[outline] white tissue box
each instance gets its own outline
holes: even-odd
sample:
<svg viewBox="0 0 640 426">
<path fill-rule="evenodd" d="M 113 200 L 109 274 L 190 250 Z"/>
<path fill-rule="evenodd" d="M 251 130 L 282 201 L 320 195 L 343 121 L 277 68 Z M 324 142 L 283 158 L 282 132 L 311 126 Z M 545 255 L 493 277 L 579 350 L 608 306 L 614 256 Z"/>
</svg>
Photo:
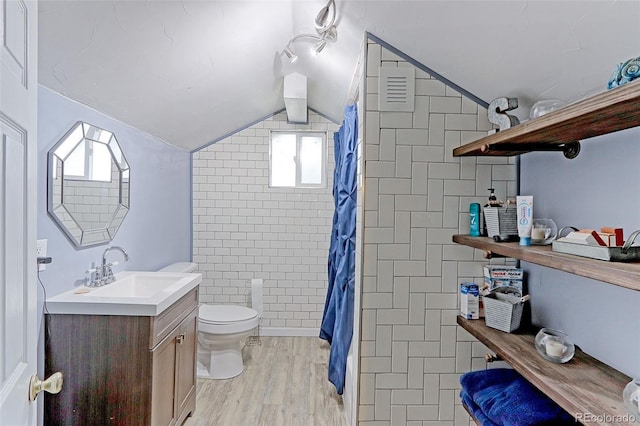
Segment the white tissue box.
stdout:
<svg viewBox="0 0 640 426">
<path fill-rule="evenodd" d="M 480 315 L 479 302 L 479 288 L 477 284 L 473 283 L 462 283 L 460 286 L 460 315 L 466 319 L 479 319 Z"/>
</svg>

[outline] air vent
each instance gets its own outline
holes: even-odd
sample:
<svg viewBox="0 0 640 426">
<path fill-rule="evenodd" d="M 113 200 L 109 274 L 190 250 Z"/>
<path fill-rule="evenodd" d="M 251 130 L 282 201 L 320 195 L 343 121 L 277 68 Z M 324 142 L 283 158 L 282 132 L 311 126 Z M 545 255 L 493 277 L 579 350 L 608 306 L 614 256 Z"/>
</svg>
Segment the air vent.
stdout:
<svg viewBox="0 0 640 426">
<path fill-rule="evenodd" d="M 287 114 L 288 122 L 293 123 L 308 123 L 307 106 L 307 77 L 298 73 L 292 73 L 284 76 L 283 96 Z"/>
<path fill-rule="evenodd" d="M 393 111 L 414 112 L 415 79 L 415 70 L 411 67 L 379 67 L 379 111 Z"/>
</svg>

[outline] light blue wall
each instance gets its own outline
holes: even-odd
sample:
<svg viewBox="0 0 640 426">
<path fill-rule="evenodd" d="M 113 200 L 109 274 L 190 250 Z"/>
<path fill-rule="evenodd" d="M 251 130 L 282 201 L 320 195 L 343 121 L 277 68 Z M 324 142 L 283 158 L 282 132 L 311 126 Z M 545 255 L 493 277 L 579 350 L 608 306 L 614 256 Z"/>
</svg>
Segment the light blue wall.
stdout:
<svg viewBox="0 0 640 426">
<path fill-rule="evenodd" d="M 191 260 L 191 155 L 147 134 L 41 86 L 38 95 L 38 239 L 48 239 L 48 255 L 54 260 L 40 276 L 49 297 L 71 289 L 77 281 L 85 278 L 85 272 L 94 262 L 99 263 L 106 245 L 76 250 L 47 214 L 46 199 L 46 168 L 47 152 L 67 131 L 77 121 L 85 121 L 94 125 L 114 132 L 130 165 L 131 173 L 131 208 L 115 238 L 109 245 L 120 245 L 128 251 L 131 259 L 126 265 L 118 252 L 111 253 L 109 259 L 121 262 L 114 270 L 155 270 L 171 262 Z"/>
<path fill-rule="evenodd" d="M 638 172 L 640 161 L 640 129 L 636 128 L 582 141 L 582 151 L 575 160 L 566 160 L 561 153 L 531 153 L 521 157 L 521 194 L 534 194 L 534 217 L 553 219 L 559 227 L 570 225 L 580 228 L 599 228 L 603 226 L 622 226 L 626 237 L 635 230 L 640 229 L 640 197 L 638 193 Z M 640 291 L 634 291 L 523 262 L 523 266 L 528 272 L 534 324 L 561 329 L 567 332 L 582 350 L 632 377 L 640 377 Z"/>
</svg>

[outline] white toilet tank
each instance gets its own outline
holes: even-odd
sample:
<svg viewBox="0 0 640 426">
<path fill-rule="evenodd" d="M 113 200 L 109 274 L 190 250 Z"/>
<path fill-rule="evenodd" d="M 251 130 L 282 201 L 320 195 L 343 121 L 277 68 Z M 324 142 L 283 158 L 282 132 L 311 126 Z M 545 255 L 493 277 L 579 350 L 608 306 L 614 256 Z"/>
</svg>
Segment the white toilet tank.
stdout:
<svg viewBox="0 0 640 426">
<path fill-rule="evenodd" d="M 177 262 L 168 265 L 157 272 L 188 273 L 193 272 L 197 268 L 197 264 L 193 262 Z"/>
</svg>

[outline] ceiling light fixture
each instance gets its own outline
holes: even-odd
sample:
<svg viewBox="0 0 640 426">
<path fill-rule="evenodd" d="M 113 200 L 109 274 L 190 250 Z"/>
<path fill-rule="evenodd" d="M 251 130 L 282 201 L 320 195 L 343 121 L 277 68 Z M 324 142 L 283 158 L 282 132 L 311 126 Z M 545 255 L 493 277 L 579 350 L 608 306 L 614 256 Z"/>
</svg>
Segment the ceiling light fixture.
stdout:
<svg viewBox="0 0 640 426">
<path fill-rule="evenodd" d="M 298 57 L 289 47 L 285 47 L 284 51 L 283 51 L 286 56 L 287 56 L 291 63 L 295 63 L 297 61 Z"/>
<path fill-rule="evenodd" d="M 321 40 L 314 46 L 313 51 L 313 53 L 316 55 L 320 53 L 324 48 L 326 46 L 326 42 L 325 40 Z"/>
<path fill-rule="evenodd" d="M 336 25 L 333 25 L 323 33 L 322 34 L 323 39 L 325 39 L 329 41 L 336 41 L 337 39 L 337 30 L 335 26 Z"/>
<path fill-rule="evenodd" d="M 329 0 L 326 6 L 321 9 L 316 17 L 315 22 L 315 28 L 318 33 L 323 33 L 327 31 L 334 26 L 335 21 L 336 17 L 336 11 L 335 0 Z M 329 20 L 329 15 L 331 12 L 331 17 Z"/>
<path fill-rule="evenodd" d="M 326 46 L 326 41 L 335 42 L 337 39 L 336 21 L 337 15 L 335 0 L 329 0 L 327 4 L 318 12 L 314 22 L 317 35 L 313 34 L 299 34 L 290 39 L 283 52 L 292 63 L 296 62 L 298 58 L 294 51 L 293 44 L 300 39 L 306 39 L 316 41 L 315 45 L 311 48 L 312 53 L 316 55 L 320 53 Z"/>
</svg>

